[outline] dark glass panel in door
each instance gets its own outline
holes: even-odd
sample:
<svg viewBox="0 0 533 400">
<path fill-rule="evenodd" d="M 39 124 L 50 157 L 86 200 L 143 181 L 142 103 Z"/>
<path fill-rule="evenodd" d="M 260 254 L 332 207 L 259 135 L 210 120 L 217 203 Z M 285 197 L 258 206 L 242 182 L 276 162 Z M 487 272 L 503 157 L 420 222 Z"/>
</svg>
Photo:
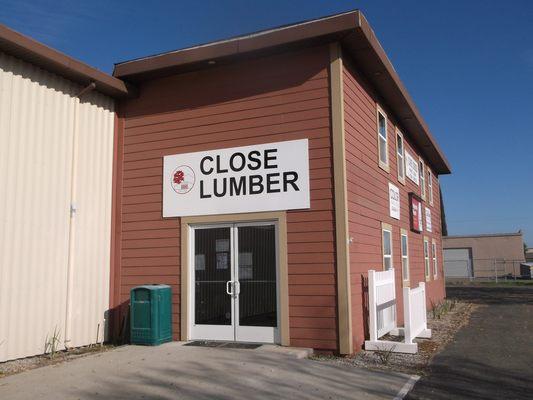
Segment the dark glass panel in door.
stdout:
<svg viewBox="0 0 533 400">
<path fill-rule="evenodd" d="M 244 226 L 238 227 L 238 278 L 240 286 L 239 303 L 239 326 L 248 326 L 277 327 L 276 267 L 276 256 L 275 229 L 274 225 L 265 225 L 263 226 Z"/>
<path fill-rule="evenodd" d="M 232 280 L 231 273 L 231 250 L 230 227 L 218 228 L 195 229 L 194 269 L 195 279 L 195 323 L 209 325 L 232 325 L 231 297 L 226 292 L 226 283 Z"/>
</svg>

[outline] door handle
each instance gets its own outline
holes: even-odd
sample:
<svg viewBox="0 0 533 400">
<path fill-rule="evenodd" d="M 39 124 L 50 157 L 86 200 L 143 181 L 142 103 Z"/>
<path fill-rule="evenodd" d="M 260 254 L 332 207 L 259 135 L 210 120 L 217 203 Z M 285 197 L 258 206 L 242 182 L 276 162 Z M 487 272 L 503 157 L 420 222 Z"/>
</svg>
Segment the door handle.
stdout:
<svg viewBox="0 0 533 400">
<path fill-rule="evenodd" d="M 233 282 L 231 281 L 227 281 L 226 284 L 226 291 L 228 295 L 232 296 L 234 295 L 233 290 Z M 232 291 L 230 291 L 230 290 L 230 285 L 232 289 Z"/>
<path fill-rule="evenodd" d="M 234 294 L 236 298 L 239 294 L 240 296 L 240 283 L 239 281 L 235 281 L 233 284 L 233 289 L 235 293 Z"/>
</svg>

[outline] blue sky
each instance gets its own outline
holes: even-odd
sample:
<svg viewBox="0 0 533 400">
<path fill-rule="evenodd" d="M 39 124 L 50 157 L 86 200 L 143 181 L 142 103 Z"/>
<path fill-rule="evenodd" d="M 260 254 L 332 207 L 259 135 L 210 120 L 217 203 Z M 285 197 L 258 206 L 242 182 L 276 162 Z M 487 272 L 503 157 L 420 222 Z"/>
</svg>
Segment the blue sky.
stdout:
<svg viewBox="0 0 533 400">
<path fill-rule="evenodd" d="M 441 177 L 450 234 L 524 231 L 526 242 L 533 247 L 533 0 L 498 1 L 330 1 L 307 0 L 297 1 L 278 0 L 260 1 L 231 0 L 223 1 L 114 1 L 110 0 L 70 1 L 19 0 L 15 2 L 0 0 L 0 22 L 100 69 L 111 73 L 113 63 L 280 25 L 358 8 L 364 12 L 402 79 L 452 164 L 453 175 Z"/>
</svg>

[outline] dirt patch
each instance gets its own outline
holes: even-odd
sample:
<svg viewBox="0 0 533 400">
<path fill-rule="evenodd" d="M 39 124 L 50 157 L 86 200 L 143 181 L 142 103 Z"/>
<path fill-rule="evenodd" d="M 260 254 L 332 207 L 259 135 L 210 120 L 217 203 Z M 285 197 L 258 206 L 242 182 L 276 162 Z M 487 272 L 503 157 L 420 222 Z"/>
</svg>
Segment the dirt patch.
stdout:
<svg viewBox="0 0 533 400">
<path fill-rule="evenodd" d="M 407 354 L 395 353 L 384 351 L 367 351 L 363 350 L 353 356 L 349 357 L 322 356 L 318 355 L 310 358 L 318 361 L 335 363 L 380 370 L 390 370 L 402 372 L 409 374 L 424 375 L 428 365 L 433 356 L 442 350 L 454 337 L 457 331 L 463 326 L 467 324 L 470 316 L 473 311 L 480 306 L 468 302 L 460 301 L 454 301 L 452 306 L 448 306 L 445 312 L 429 312 L 428 319 L 428 326 L 432 331 L 432 339 L 416 339 L 419 349 L 417 354 Z M 399 338 L 390 336 L 383 338 L 387 340 L 402 340 Z"/>
<path fill-rule="evenodd" d="M 71 349 L 69 350 L 56 352 L 52 358 L 50 355 L 42 355 L 9 361 L 0 363 L 0 378 L 33 369 L 45 366 L 52 365 L 68 361 L 96 353 L 108 351 L 116 347 L 107 345 L 106 345 L 92 345 L 94 346 L 89 346 Z"/>
</svg>

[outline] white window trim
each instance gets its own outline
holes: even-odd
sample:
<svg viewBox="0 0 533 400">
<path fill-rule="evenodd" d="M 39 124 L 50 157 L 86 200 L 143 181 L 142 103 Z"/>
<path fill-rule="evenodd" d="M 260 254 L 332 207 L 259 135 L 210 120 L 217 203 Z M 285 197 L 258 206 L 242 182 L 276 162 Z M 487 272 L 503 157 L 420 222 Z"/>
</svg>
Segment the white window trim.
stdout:
<svg viewBox="0 0 533 400">
<path fill-rule="evenodd" d="M 410 286 L 410 276 L 409 253 L 409 239 L 407 230 L 402 228 L 400 232 L 400 250 L 401 258 L 402 274 L 403 286 Z M 402 239 L 405 235 L 406 241 L 406 254 L 403 254 L 403 250 Z M 404 274 L 404 260 L 405 260 L 407 275 Z"/>
<path fill-rule="evenodd" d="M 397 129 L 396 130 L 396 155 L 397 161 L 398 177 L 398 181 L 403 184 L 405 185 L 406 180 L 406 172 L 405 151 L 405 140 L 403 135 L 401 131 Z M 402 144 L 402 148 L 401 161 L 403 165 L 403 176 L 400 176 L 400 170 L 399 166 L 400 160 L 398 148 L 398 138 L 401 138 Z"/>
<path fill-rule="evenodd" d="M 388 172 L 390 172 L 389 152 L 388 127 L 388 120 L 387 115 L 380 106 L 376 104 L 376 122 L 377 144 L 378 146 L 377 150 L 378 160 L 379 167 Z M 380 148 L 380 140 L 381 136 L 379 130 L 379 117 L 380 113 L 384 118 L 385 122 L 385 149 L 386 162 L 381 161 Z"/>
<path fill-rule="evenodd" d="M 437 247 L 436 242 L 433 238 L 432 240 L 432 257 L 433 271 L 433 275 L 434 279 L 437 279 L 438 275 L 438 271 L 437 254 Z"/>
<path fill-rule="evenodd" d="M 430 253 L 429 241 L 427 237 L 424 237 L 423 247 L 424 263 L 424 269 L 426 282 L 430 280 L 431 273 L 430 256 L 429 251 Z"/>
<path fill-rule="evenodd" d="M 421 194 L 421 198 L 426 201 L 426 175 L 425 177 L 426 171 L 426 167 L 424 162 L 420 156 L 419 159 L 419 177 Z"/>
<path fill-rule="evenodd" d="M 428 182 L 429 202 L 432 207 L 434 204 L 433 182 L 433 175 L 430 169 L 428 168 L 427 167 Z"/>
<path fill-rule="evenodd" d="M 385 262 L 385 259 L 390 257 L 390 265 L 392 269 L 393 267 L 393 246 L 392 227 L 391 225 L 384 223 L 382 223 L 381 230 L 382 252 L 382 264 L 383 270 L 387 270 Z M 390 242 L 390 251 L 391 249 L 390 255 L 385 255 L 385 250 L 384 233 L 385 231 L 389 232 Z"/>
</svg>

